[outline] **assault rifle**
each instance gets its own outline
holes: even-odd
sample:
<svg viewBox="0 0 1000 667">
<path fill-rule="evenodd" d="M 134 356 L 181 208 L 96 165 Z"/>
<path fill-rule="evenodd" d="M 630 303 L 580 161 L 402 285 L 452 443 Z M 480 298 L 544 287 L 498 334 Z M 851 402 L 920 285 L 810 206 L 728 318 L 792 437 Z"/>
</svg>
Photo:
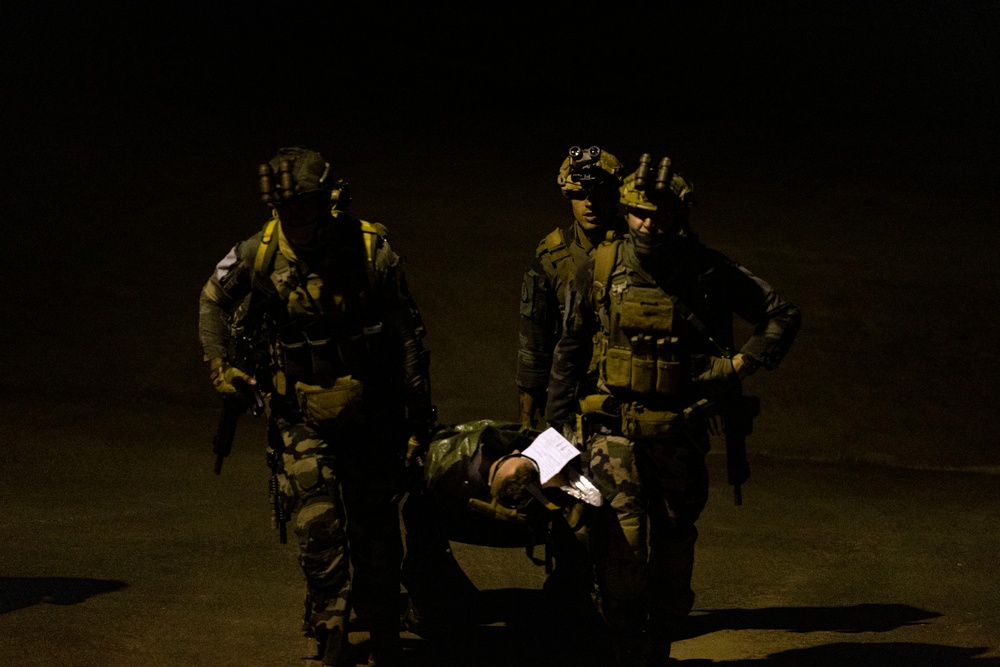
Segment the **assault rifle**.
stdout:
<svg viewBox="0 0 1000 667">
<path fill-rule="evenodd" d="M 256 385 L 252 385 L 241 378 L 234 378 L 232 384 L 237 389 L 237 393 L 227 395 L 222 398 L 222 408 L 218 425 L 213 440 L 213 452 L 215 456 L 214 472 L 217 476 L 221 471 L 224 459 L 231 453 L 236 428 L 239 418 L 248 411 L 256 417 L 264 411 L 264 400 L 262 394 Z"/>
<path fill-rule="evenodd" d="M 742 486 L 750 477 L 750 470 L 747 458 L 746 439 L 752 432 L 753 421 L 760 411 L 760 397 L 744 395 L 738 391 L 721 401 L 720 412 L 723 422 L 723 431 L 725 436 L 728 483 L 733 486 L 734 505 L 742 505 Z"/>
<path fill-rule="evenodd" d="M 230 328 L 229 357 L 231 365 L 252 377 L 266 380 L 268 374 L 260 372 L 268 369 L 267 339 L 262 327 L 262 307 L 251 308 L 249 296 L 234 318 Z M 236 427 L 240 417 L 248 412 L 257 417 L 265 410 L 264 393 L 267 389 L 259 384 L 251 384 L 241 378 L 235 378 L 232 382 L 237 391 L 223 396 L 219 422 L 213 440 L 213 450 L 215 457 L 214 473 L 220 474 L 224 459 L 231 453 Z"/>
<path fill-rule="evenodd" d="M 266 452 L 267 464 L 271 473 L 269 484 L 269 500 L 271 507 L 271 523 L 272 529 L 277 529 L 279 533 L 279 540 L 281 544 L 287 543 L 287 532 L 286 525 L 290 518 L 281 499 L 281 494 L 279 486 L 279 475 L 282 470 L 282 455 L 284 447 L 282 438 L 275 422 L 271 420 L 268 424 L 268 446 Z"/>
</svg>

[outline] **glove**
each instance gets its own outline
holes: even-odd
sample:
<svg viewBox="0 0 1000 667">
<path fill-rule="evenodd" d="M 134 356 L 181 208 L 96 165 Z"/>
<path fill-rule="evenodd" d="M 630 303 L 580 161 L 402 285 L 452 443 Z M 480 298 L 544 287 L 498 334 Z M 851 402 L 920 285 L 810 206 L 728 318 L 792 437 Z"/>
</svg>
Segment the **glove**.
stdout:
<svg viewBox="0 0 1000 667">
<path fill-rule="evenodd" d="M 213 358 L 210 362 L 210 375 L 213 386 L 217 392 L 224 395 L 237 393 L 237 389 L 233 384 L 234 379 L 239 378 L 252 385 L 257 383 L 255 379 L 241 370 L 230 365 L 220 358 Z"/>
<path fill-rule="evenodd" d="M 415 434 L 410 436 L 407 444 L 407 448 L 404 461 L 406 468 L 417 468 L 421 466 L 423 462 L 423 456 L 426 452 L 428 444 Z"/>
<path fill-rule="evenodd" d="M 716 396 L 722 394 L 738 385 L 740 381 L 740 376 L 734 363 L 735 358 L 719 357 L 707 357 L 707 365 L 704 371 L 693 380 L 695 386 L 702 390 L 707 396 Z M 741 357 L 738 362 L 743 367 L 743 361 Z M 736 355 L 737 359 L 742 355 Z"/>
</svg>

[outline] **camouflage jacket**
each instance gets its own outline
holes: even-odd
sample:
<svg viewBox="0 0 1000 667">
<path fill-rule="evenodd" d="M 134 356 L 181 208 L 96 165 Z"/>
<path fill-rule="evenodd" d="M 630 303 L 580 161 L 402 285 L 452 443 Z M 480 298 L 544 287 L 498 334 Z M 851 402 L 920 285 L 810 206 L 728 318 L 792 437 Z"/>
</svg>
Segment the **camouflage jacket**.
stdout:
<svg viewBox="0 0 1000 667">
<path fill-rule="evenodd" d="M 272 356 L 270 370 L 274 375 L 274 386 L 278 394 L 291 393 L 284 385 L 298 379 L 327 386 L 336 374 L 350 372 L 365 381 L 365 395 L 382 402 L 398 402 L 411 424 L 426 423 L 431 414 L 428 354 L 423 345 L 424 328 L 418 310 L 407 285 L 403 263 L 390 244 L 385 228 L 377 224 L 365 223 L 345 213 L 333 211 L 334 221 L 326 227 L 323 246 L 305 259 L 296 256 L 277 228 L 270 242 L 279 244 L 271 262 L 260 271 L 255 267 L 265 234 L 264 230 L 235 245 L 218 264 L 202 290 L 200 300 L 199 335 L 205 358 L 229 358 L 232 326 L 251 296 L 267 315 L 255 323 L 266 328 Z M 314 342 L 323 337 L 334 339 L 328 355 L 343 358 L 345 350 L 358 350 L 357 359 L 344 370 L 334 363 L 324 371 L 316 366 L 294 372 L 276 344 L 281 337 L 294 338 L 293 332 L 317 358 Z"/>
<path fill-rule="evenodd" d="M 739 349 L 752 367 L 775 368 L 786 354 L 799 329 L 801 316 L 797 308 L 777 294 L 770 285 L 721 253 L 706 247 L 693 234 L 680 239 L 670 254 L 664 256 L 653 266 L 641 264 L 629 236 L 619 243 L 608 289 L 596 285 L 594 255 L 580 265 L 572 283 L 566 302 L 565 329 L 555 349 L 546 420 L 556 426 L 572 425 L 578 408 L 578 391 L 594 356 L 594 343 L 611 339 L 613 322 L 608 317 L 608 299 L 634 287 L 653 288 L 667 296 L 679 299 L 693 317 L 679 318 L 675 334 L 681 338 L 687 365 L 685 372 L 695 376 L 710 356 L 731 356 L 738 351 L 734 348 L 734 315 L 753 326 L 753 332 Z M 605 360 L 600 359 L 597 387 L 604 387 L 607 381 Z M 697 400 L 693 393 L 687 400 Z M 684 404 L 683 395 L 677 402 Z"/>
<path fill-rule="evenodd" d="M 544 390 L 548 385 L 554 348 L 561 334 L 566 292 L 579 266 L 588 258 L 594 247 L 587 237 L 574 225 L 555 229 L 539 242 L 532 265 L 523 275 L 520 308 L 520 330 L 516 380 L 519 387 L 526 390 Z M 619 236 L 624 228 L 624 221 L 617 219 L 611 227 Z"/>
</svg>

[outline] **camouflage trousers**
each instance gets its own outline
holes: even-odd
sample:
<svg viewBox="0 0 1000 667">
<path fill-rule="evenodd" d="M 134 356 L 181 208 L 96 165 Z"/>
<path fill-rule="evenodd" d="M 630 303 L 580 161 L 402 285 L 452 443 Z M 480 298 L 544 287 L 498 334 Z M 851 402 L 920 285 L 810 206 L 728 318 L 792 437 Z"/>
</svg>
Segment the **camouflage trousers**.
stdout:
<svg viewBox="0 0 1000 667">
<path fill-rule="evenodd" d="M 691 585 L 697 531 L 695 524 L 708 499 L 708 474 L 704 459 L 708 448 L 708 434 L 685 425 L 654 439 L 633 441 L 619 435 L 597 433 L 589 436 L 586 448 L 590 476 L 606 500 L 591 521 L 591 547 L 594 557 L 602 612 L 615 637 L 626 643 L 640 641 L 643 631 L 665 643 L 668 652 L 670 638 L 680 620 L 690 612 L 695 598 Z"/>
<path fill-rule="evenodd" d="M 362 623 L 398 626 L 399 572 L 403 552 L 399 523 L 398 504 L 403 478 L 402 452 L 406 442 L 388 443 L 355 426 L 320 433 L 309 425 L 279 422 L 284 447 L 283 460 L 284 471 L 283 496 L 293 515 L 292 521 L 299 549 L 298 559 L 306 582 L 304 629 L 306 633 L 332 646 L 343 646 L 346 642 L 348 620 L 352 607 Z"/>
</svg>

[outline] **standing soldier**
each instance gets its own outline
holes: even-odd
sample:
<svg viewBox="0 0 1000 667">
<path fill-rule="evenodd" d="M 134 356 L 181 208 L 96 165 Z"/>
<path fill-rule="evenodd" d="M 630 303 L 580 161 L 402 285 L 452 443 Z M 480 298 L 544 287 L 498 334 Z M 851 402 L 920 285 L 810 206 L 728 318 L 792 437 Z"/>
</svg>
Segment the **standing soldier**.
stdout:
<svg viewBox="0 0 1000 667">
<path fill-rule="evenodd" d="M 398 512 L 409 435 L 412 448 L 426 439 L 433 419 L 423 325 L 407 286 L 401 258 L 391 248 L 385 227 L 346 214 L 346 185 L 329 177 L 329 165 L 317 151 L 295 147 L 283 149 L 260 169 L 261 198 L 272 207 L 272 216 L 261 232 L 236 245 L 218 265 L 201 293 L 199 334 L 215 388 L 222 394 L 233 393 L 241 382 L 253 383 L 267 396 L 269 417 L 280 435 L 283 468 L 282 485 L 293 519 L 306 586 L 304 631 L 318 641 L 318 656 L 325 665 L 335 665 L 347 647 L 347 622 L 352 606 L 371 634 L 371 665 L 397 665 L 400 659 L 398 603 L 402 551 Z M 231 320 L 237 311 L 245 312 L 246 327 L 266 341 L 268 360 L 257 368 L 239 368 L 231 352 Z M 353 568 L 353 585 L 349 576 L 348 557 Z"/>
<path fill-rule="evenodd" d="M 546 419 L 566 433 L 574 429 L 592 480 L 606 500 L 590 524 L 602 611 L 610 627 L 619 665 L 666 665 L 674 632 L 694 604 L 691 583 L 697 520 L 708 498 L 708 475 L 705 462 L 713 413 L 721 416 L 728 439 L 746 435 L 755 401 L 741 395 L 741 381 L 759 368 L 774 369 L 785 356 L 800 326 L 800 311 L 745 268 L 703 245 L 687 224 L 693 193 L 691 185 L 673 171 L 668 157 L 653 171 L 649 154 L 643 154 L 638 170 L 624 179 L 619 196 L 627 211 L 628 235 L 620 241 L 604 242 L 579 268 L 566 303 L 565 329 L 555 351 Z M 753 333 L 738 349 L 734 347 L 733 314 L 753 325 Z M 597 367 L 597 389 L 579 397 L 575 391 L 594 359 Z"/>
<path fill-rule="evenodd" d="M 561 332 L 565 292 L 575 273 L 577 266 L 609 235 L 622 236 L 626 230 L 625 223 L 618 214 L 618 188 L 621 183 L 621 164 L 613 155 L 595 146 L 585 150 L 574 145 L 560 167 L 557 182 L 566 198 L 570 200 L 574 221 L 570 226 L 555 229 L 539 242 L 532 267 L 524 273 L 521 295 L 521 328 L 517 371 L 520 423 L 527 428 L 534 428 L 544 415 L 553 351 Z"/>
</svg>

